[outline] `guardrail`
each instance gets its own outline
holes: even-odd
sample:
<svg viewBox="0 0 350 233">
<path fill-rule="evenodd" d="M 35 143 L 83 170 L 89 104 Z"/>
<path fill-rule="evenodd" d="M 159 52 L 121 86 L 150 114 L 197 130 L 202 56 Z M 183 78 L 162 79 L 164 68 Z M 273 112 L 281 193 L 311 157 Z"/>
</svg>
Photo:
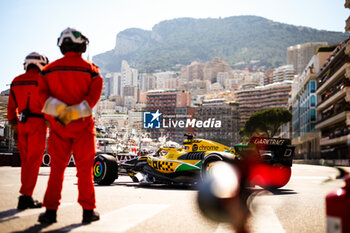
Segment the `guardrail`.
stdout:
<svg viewBox="0 0 350 233">
<path fill-rule="evenodd" d="M 0 152 L 0 166 L 10 166 L 17 167 L 21 166 L 21 162 L 19 154 L 19 152 Z"/>
</svg>

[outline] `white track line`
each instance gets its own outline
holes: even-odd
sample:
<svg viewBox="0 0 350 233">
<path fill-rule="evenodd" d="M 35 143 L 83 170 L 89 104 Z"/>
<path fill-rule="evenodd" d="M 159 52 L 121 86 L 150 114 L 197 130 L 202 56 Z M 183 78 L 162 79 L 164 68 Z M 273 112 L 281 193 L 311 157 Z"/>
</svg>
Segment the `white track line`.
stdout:
<svg viewBox="0 0 350 233">
<path fill-rule="evenodd" d="M 248 221 L 247 228 L 248 229 L 250 233 L 284 233 L 286 232 L 281 224 L 272 207 L 259 205 Z M 235 232 L 228 223 L 222 223 L 220 224 L 219 224 L 215 232 L 216 233 L 230 233 Z"/>
<path fill-rule="evenodd" d="M 230 233 L 234 232 L 233 229 L 230 224 L 226 223 L 220 223 L 217 228 L 215 232 L 213 233 Z"/>
<path fill-rule="evenodd" d="M 286 232 L 281 224 L 272 207 L 259 205 L 256 210 L 253 214 L 251 221 L 249 223 L 249 227 L 252 233 L 284 233 Z"/>
</svg>

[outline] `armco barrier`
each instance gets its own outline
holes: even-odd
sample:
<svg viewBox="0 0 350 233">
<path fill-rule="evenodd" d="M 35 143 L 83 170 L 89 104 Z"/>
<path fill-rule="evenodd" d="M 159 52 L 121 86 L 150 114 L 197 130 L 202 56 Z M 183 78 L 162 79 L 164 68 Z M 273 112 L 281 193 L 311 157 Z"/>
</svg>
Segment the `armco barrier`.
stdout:
<svg viewBox="0 0 350 233">
<path fill-rule="evenodd" d="M 323 159 L 306 160 L 298 159 L 294 159 L 293 162 L 295 164 L 306 164 L 315 165 L 332 166 L 350 166 L 350 159 L 336 159 L 332 160 L 328 159 L 327 160 Z"/>
<path fill-rule="evenodd" d="M 41 166 L 44 166 L 49 167 L 51 162 L 51 158 L 49 154 L 46 153 L 43 155 L 42 164 Z M 75 165 L 75 163 L 73 155 L 71 155 L 71 157 L 68 163 L 69 168 L 70 167 L 74 167 Z"/>
<path fill-rule="evenodd" d="M 0 155 L 0 166 L 8 166 L 19 167 L 21 166 L 21 162 L 19 154 L 19 152 L 1 152 Z"/>
</svg>

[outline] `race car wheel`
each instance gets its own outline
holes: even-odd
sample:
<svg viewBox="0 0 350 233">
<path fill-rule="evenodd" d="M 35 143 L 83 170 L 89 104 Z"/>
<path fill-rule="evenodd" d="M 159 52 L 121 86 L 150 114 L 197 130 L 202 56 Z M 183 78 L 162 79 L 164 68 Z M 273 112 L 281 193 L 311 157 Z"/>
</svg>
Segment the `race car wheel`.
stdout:
<svg viewBox="0 0 350 233">
<path fill-rule="evenodd" d="M 205 181 L 210 175 L 212 166 L 217 162 L 220 161 L 222 161 L 222 158 L 219 156 L 215 154 L 212 155 L 207 157 L 204 161 L 201 167 L 201 173 L 200 171 L 202 181 Z"/>
<path fill-rule="evenodd" d="M 271 185 L 267 187 L 267 189 L 274 190 L 282 187 L 286 185 L 289 181 L 291 177 L 291 167 L 281 166 L 282 165 L 278 166 L 278 165 L 274 167 L 274 169 L 275 175 Z"/>
<path fill-rule="evenodd" d="M 116 178 L 118 178 L 118 165 L 116 160 L 113 156 L 105 154 L 100 154 L 95 157 L 94 166 L 93 165 L 94 182 L 100 185 L 109 185 L 113 183 Z"/>
<path fill-rule="evenodd" d="M 257 185 L 265 189 L 270 190 L 274 190 L 280 188 L 284 186 L 289 182 L 291 175 L 291 167 L 281 165 L 277 164 L 272 165 L 266 164 L 258 164 L 252 168 L 248 178 L 251 183 L 252 184 Z"/>
</svg>

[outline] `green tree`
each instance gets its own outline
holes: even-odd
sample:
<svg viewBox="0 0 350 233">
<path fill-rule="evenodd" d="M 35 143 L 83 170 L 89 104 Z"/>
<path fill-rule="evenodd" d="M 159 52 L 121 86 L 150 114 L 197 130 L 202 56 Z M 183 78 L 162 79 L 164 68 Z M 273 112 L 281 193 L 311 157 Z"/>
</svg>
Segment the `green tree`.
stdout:
<svg viewBox="0 0 350 233">
<path fill-rule="evenodd" d="M 292 118 L 292 114 L 288 110 L 280 108 L 271 108 L 254 113 L 250 117 L 246 122 L 244 126 L 239 133 L 242 139 L 249 138 L 254 135 L 263 135 L 269 137 L 273 137 L 278 131 L 281 125 L 289 122 Z"/>
</svg>

